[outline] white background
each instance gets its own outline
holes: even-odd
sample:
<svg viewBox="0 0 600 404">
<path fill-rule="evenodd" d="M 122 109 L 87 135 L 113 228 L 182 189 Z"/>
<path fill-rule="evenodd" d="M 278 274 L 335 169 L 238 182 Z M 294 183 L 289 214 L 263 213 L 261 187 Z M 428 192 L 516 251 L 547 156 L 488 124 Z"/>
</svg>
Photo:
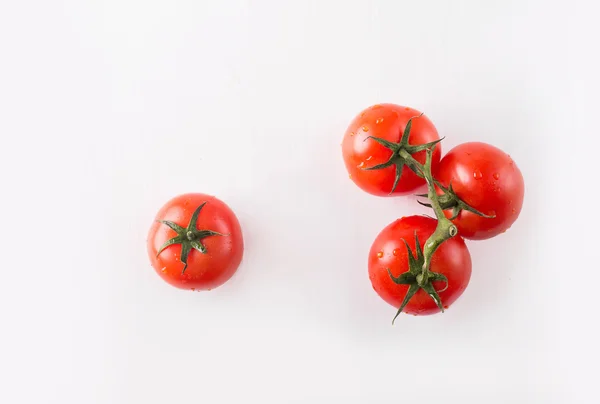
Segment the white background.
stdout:
<svg viewBox="0 0 600 404">
<path fill-rule="evenodd" d="M 0 138 L 2 253 L 0 287 L 0 403 L 392 403 L 409 401 L 459 403 L 587 403 L 596 402 L 598 265 L 594 258 L 597 202 L 595 148 L 597 144 L 599 7 L 595 1 L 297 1 L 1 0 L 0 5 Z M 521 217 L 509 232 L 491 241 L 469 243 L 474 265 L 470 287 L 446 314 L 422 318 L 404 316 L 392 327 L 393 310 L 372 291 L 365 266 L 370 243 L 384 226 L 402 215 L 425 212 L 413 200 L 377 198 L 361 192 L 347 177 L 340 152 L 341 137 L 349 121 L 362 109 L 377 102 L 392 102 L 424 110 L 445 137 L 444 149 L 475 139 L 495 144 L 510 153 L 525 175 L 526 197 Z M 228 203 L 240 217 L 246 240 L 244 263 L 231 281 L 210 293 L 193 293 L 175 289 L 162 282 L 149 265 L 145 248 L 146 233 L 157 210 L 173 195 L 194 191 L 214 194 Z"/>
</svg>

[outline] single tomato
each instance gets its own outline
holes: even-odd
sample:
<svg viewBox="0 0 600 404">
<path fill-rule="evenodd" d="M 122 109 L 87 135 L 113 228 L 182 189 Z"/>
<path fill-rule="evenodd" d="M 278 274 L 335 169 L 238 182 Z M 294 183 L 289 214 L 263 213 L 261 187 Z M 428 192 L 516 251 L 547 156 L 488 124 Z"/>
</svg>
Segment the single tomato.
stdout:
<svg viewBox="0 0 600 404">
<path fill-rule="evenodd" d="M 432 122 L 418 111 L 411 108 L 393 104 L 379 104 L 366 109 L 356 116 L 347 129 L 342 142 L 342 151 L 345 164 L 350 177 L 360 188 L 371 194 L 379 196 L 402 195 L 409 194 L 425 184 L 424 180 L 415 174 L 410 168 L 406 166 L 398 148 L 402 143 L 404 133 L 408 123 L 412 122 L 406 145 L 400 148 L 424 165 L 426 154 L 424 150 L 417 151 L 411 150 L 415 146 L 430 144 L 440 139 L 437 131 Z M 440 160 L 441 146 L 437 143 L 432 156 L 432 167 L 434 170 Z M 374 138 L 395 144 L 386 146 Z"/>
<path fill-rule="evenodd" d="M 157 273 L 168 283 L 178 288 L 196 290 L 210 290 L 225 283 L 236 271 L 242 259 L 244 247 L 241 228 L 237 217 L 227 205 L 213 196 L 197 193 L 191 193 L 178 196 L 167 202 L 157 214 L 148 234 L 147 247 L 150 260 Z"/>
<path fill-rule="evenodd" d="M 475 240 L 488 239 L 506 231 L 516 220 L 521 212 L 524 196 L 524 181 L 521 172 L 510 156 L 501 150 L 489 144 L 478 142 L 462 143 L 452 149 L 444 156 L 437 169 L 435 176 L 442 185 L 447 187 L 452 183 L 452 188 L 457 197 L 474 209 L 493 218 L 487 218 L 463 209 L 453 221 L 462 237 Z M 453 210 L 446 210 L 445 213 L 450 219 L 453 215 Z"/>
<path fill-rule="evenodd" d="M 408 251 L 405 241 L 410 247 L 412 256 L 417 256 L 415 233 L 421 248 L 437 227 L 437 220 L 421 216 L 409 216 L 396 220 L 381 231 L 373 243 L 369 254 L 368 265 L 369 275 L 373 288 L 382 299 L 396 308 L 400 307 L 409 289 L 409 284 L 398 284 L 392 280 L 390 274 L 396 277 L 409 271 L 409 260 Z M 445 276 L 448 281 L 433 281 L 432 286 L 437 291 L 443 307 L 447 308 L 459 298 L 466 288 L 469 282 L 471 274 L 471 257 L 463 239 L 456 236 L 445 241 L 434 253 L 431 260 L 430 271 Z M 425 290 L 419 289 L 404 308 L 404 312 L 415 315 L 428 315 L 437 313 L 441 311 L 437 304 Z"/>
</svg>

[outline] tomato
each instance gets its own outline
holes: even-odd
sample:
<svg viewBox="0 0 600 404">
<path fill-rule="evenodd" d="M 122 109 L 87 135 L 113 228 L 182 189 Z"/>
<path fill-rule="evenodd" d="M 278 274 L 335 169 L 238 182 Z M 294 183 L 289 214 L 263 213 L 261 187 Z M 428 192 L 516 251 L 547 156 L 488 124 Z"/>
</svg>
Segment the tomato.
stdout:
<svg viewBox="0 0 600 404">
<path fill-rule="evenodd" d="M 407 242 L 411 249 L 411 253 L 416 256 L 415 231 L 421 247 L 436 229 L 437 221 L 423 216 L 410 216 L 398 219 L 383 229 L 372 245 L 369 255 L 368 265 L 369 275 L 373 288 L 383 300 L 396 308 L 400 307 L 409 289 L 409 285 L 395 283 L 390 276 L 390 272 L 395 278 L 409 270 L 408 250 L 403 240 Z M 471 257 L 463 239 L 456 236 L 444 242 L 435 252 L 432 257 L 430 271 L 447 276 L 448 283 L 441 281 L 433 281 L 433 286 L 438 292 L 444 308 L 448 307 L 456 301 L 465 290 L 469 282 L 471 274 Z M 423 289 L 419 289 L 409 302 L 403 311 L 410 314 L 419 315 L 427 315 L 437 313 L 441 311 L 435 302 Z"/>
<path fill-rule="evenodd" d="M 510 156 L 501 150 L 489 144 L 477 142 L 471 142 L 458 145 L 445 155 L 437 169 L 436 177 L 446 188 L 451 183 L 455 195 L 468 205 L 482 213 L 496 217 L 486 218 L 471 212 L 462 210 L 453 222 L 457 227 L 461 236 L 470 239 L 478 240 L 491 238 L 507 230 L 515 221 L 521 212 L 524 196 L 524 181 L 521 172 Z M 450 218 L 454 213 L 450 210 L 446 210 L 445 215 Z"/>
<path fill-rule="evenodd" d="M 238 219 L 227 205 L 213 196 L 197 193 L 191 193 L 178 196 L 167 202 L 156 215 L 156 220 L 150 228 L 147 243 L 148 254 L 153 267 L 163 280 L 178 288 L 196 290 L 210 290 L 221 285 L 232 277 L 241 262 L 244 248 L 242 232 Z"/>
<path fill-rule="evenodd" d="M 439 135 L 432 122 L 418 111 L 411 108 L 393 104 L 380 104 L 368 108 L 355 117 L 347 129 L 342 142 L 342 151 L 346 167 L 350 177 L 360 188 L 369 193 L 378 196 L 401 195 L 409 194 L 425 184 L 424 180 L 411 171 L 408 167 L 404 165 L 395 190 L 394 185 L 396 177 L 396 164 L 384 168 L 372 170 L 366 169 L 387 163 L 395 152 L 369 137 L 379 138 L 394 143 L 399 143 L 409 120 L 413 118 L 408 140 L 410 145 L 421 145 L 439 140 Z M 434 169 L 439 162 L 442 148 L 438 145 L 434 148 L 432 163 Z M 414 158 L 423 165 L 426 157 L 425 151 L 418 151 L 413 154 Z"/>
</svg>

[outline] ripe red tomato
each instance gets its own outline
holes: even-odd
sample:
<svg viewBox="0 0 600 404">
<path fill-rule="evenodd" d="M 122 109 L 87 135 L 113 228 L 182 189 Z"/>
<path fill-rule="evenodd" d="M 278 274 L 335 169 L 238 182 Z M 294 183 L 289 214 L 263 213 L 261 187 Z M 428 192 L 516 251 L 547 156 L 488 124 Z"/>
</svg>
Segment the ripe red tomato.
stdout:
<svg viewBox="0 0 600 404">
<path fill-rule="evenodd" d="M 446 187 L 451 183 L 454 191 L 459 198 L 473 208 L 495 218 L 485 218 L 468 211 L 463 210 L 453 222 L 457 227 L 461 236 L 466 238 L 479 240 L 493 237 L 507 230 L 515 222 L 521 211 L 524 195 L 524 181 L 521 172 L 510 156 L 494 146 L 485 143 L 471 142 L 458 145 L 444 156 L 437 169 L 436 178 Z M 444 212 L 449 219 L 452 215 L 452 210 L 448 210 Z"/>
<path fill-rule="evenodd" d="M 366 139 L 370 136 L 376 137 L 395 143 L 399 143 L 410 118 L 414 118 L 408 139 L 410 145 L 420 145 L 439 140 L 439 135 L 432 122 L 418 111 L 411 108 L 393 104 L 381 104 L 372 106 L 363 111 L 352 121 L 343 138 L 342 147 L 343 156 L 347 170 L 351 178 L 360 188 L 369 193 L 378 196 L 401 195 L 412 193 L 418 188 L 424 185 L 425 181 L 412 172 L 408 167 L 404 166 L 400 179 L 394 191 L 392 192 L 396 175 L 396 165 L 374 170 L 364 170 L 388 162 L 393 154 L 392 150 L 371 139 Z M 439 163 L 441 152 L 441 147 L 438 143 L 434 149 L 432 163 L 432 169 Z M 414 153 L 413 157 L 423 165 L 426 158 L 425 150 Z"/>
<path fill-rule="evenodd" d="M 383 300 L 396 308 L 400 307 L 410 285 L 394 283 L 387 270 L 395 277 L 409 270 L 408 252 L 403 239 L 410 245 L 413 255 L 416 255 L 415 231 L 422 246 L 435 230 L 438 222 L 433 219 L 421 216 L 410 216 L 398 219 L 383 229 L 374 242 L 370 250 L 368 263 L 369 275 L 373 288 Z M 462 237 L 455 236 L 442 244 L 432 256 L 430 271 L 446 275 L 448 280 L 447 289 L 443 290 L 446 285 L 443 281 L 434 281 L 433 286 L 437 290 L 444 308 L 450 307 L 466 289 L 471 275 L 471 257 Z M 419 289 L 406 306 L 404 312 L 416 315 L 427 315 L 436 313 L 441 311 L 434 301 L 423 289 Z"/>
<path fill-rule="evenodd" d="M 196 290 L 210 290 L 226 282 L 236 271 L 242 259 L 244 247 L 241 228 L 237 218 L 231 209 L 224 203 L 213 196 L 197 193 L 179 195 L 166 203 L 159 211 L 150 229 L 147 241 L 148 254 L 154 269 L 166 282 L 178 288 Z"/>
</svg>

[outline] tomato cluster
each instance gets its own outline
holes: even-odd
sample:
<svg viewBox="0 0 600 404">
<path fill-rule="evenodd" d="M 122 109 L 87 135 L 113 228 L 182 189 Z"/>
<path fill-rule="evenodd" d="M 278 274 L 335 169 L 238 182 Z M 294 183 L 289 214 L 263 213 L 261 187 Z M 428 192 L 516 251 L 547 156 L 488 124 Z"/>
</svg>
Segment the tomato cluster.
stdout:
<svg viewBox="0 0 600 404">
<path fill-rule="evenodd" d="M 420 112 L 412 108 L 391 104 L 378 104 L 365 109 L 349 125 L 342 142 L 343 158 L 350 177 L 364 191 L 377 196 L 390 196 L 411 194 L 426 186 L 427 194 L 418 195 L 429 199 L 428 203 L 419 202 L 434 209 L 436 219 L 420 216 L 404 217 L 395 221 L 382 230 L 371 247 L 368 263 L 369 277 L 375 290 L 382 299 L 398 309 L 396 316 L 401 312 L 417 315 L 432 314 L 443 311 L 459 298 L 469 283 L 471 272 L 471 258 L 464 239 L 480 240 L 492 238 L 506 231 L 518 218 L 523 204 L 524 184 L 521 172 L 509 155 L 489 144 L 473 142 L 458 145 L 441 158 L 441 140 L 433 123 Z"/>
</svg>

